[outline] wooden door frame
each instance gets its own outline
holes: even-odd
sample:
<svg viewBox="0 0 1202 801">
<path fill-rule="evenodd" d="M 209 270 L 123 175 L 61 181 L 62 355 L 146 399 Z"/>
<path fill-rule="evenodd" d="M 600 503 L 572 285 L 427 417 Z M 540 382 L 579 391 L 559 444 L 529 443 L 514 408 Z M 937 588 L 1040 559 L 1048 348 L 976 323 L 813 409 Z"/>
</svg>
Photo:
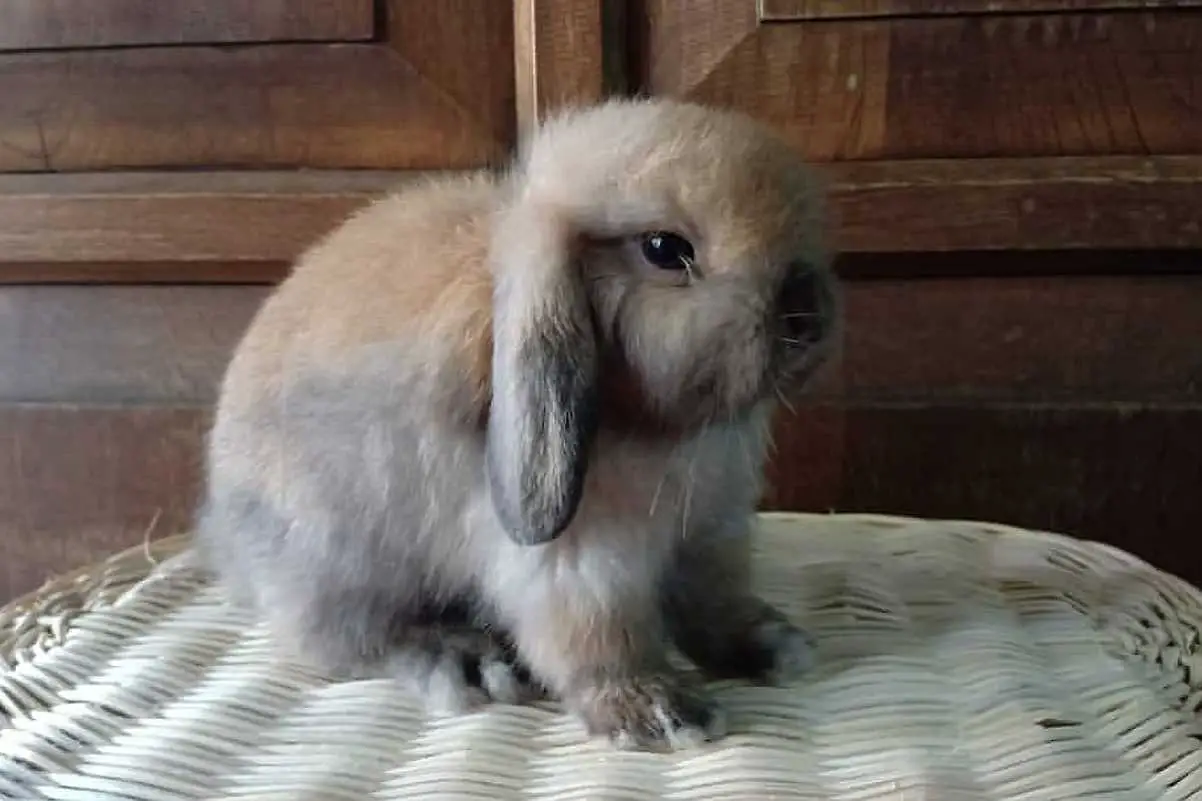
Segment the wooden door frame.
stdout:
<svg viewBox="0 0 1202 801">
<path fill-rule="evenodd" d="M 516 107 L 519 141 L 536 125 L 557 109 L 572 105 L 595 102 L 607 96 L 626 93 L 628 43 L 625 0 L 514 0 L 514 40 Z"/>
</svg>

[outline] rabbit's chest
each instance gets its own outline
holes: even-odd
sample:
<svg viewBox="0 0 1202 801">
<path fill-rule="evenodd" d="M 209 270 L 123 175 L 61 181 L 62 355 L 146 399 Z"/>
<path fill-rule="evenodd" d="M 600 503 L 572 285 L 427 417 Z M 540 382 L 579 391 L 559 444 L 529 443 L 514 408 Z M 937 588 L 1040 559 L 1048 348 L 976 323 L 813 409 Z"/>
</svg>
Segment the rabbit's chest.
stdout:
<svg viewBox="0 0 1202 801">
<path fill-rule="evenodd" d="M 716 514 L 722 514 L 743 502 L 748 487 L 756 483 L 758 464 L 747 454 L 708 439 L 688 443 L 678 448 L 640 448 L 623 442 L 599 447 L 588 472 L 580 511 L 590 520 L 620 522 L 633 533 L 647 537 L 683 535 L 689 526 Z"/>
</svg>

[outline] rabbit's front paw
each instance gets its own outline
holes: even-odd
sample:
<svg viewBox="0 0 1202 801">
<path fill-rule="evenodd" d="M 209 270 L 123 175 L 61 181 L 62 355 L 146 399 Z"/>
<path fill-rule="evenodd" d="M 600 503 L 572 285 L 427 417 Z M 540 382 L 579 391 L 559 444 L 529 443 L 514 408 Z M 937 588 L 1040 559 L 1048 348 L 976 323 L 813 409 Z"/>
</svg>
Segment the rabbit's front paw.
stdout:
<svg viewBox="0 0 1202 801">
<path fill-rule="evenodd" d="M 751 671 L 751 677 L 772 684 L 783 684 L 799 677 L 810 670 L 815 664 L 814 644 L 812 638 L 803 630 L 784 618 L 765 620 L 755 625 L 749 637 L 749 644 L 757 657 L 753 661 L 757 669 Z"/>
<path fill-rule="evenodd" d="M 542 697 L 544 691 L 530 676 L 524 665 L 512 653 L 484 631 L 470 628 L 453 629 L 448 627 L 431 636 L 414 640 L 401 649 L 392 660 L 397 673 L 416 680 L 418 690 L 430 711 L 446 714 L 457 714 L 470 711 L 491 702 L 522 704 Z"/>
<path fill-rule="evenodd" d="M 580 710 L 590 734 L 607 736 L 618 748 L 660 751 L 676 751 L 691 748 L 720 739 L 726 734 L 725 712 L 699 688 L 686 687 L 674 676 L 664 674 L 604 682 L 582 694 Z"/>
</svg>

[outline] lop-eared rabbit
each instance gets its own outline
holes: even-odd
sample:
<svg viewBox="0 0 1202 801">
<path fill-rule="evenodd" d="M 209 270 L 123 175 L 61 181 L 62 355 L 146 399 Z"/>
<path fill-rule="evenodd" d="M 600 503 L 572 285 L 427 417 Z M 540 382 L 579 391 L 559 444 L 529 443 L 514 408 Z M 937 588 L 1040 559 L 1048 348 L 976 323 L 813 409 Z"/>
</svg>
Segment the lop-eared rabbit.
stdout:
<svg viewBox="0 0 1202 801">
<path fill-rule="evenodd" d="M 782 682 L 811 661 L 809 637 L 750 591 L 748 534 L 761 490 L 772 413 L 827 360 L 841 313 L 821 238 L 821 193 L 811 171 L 791 148 L 747 116 L 674 100 L 614 100 L 561 113 L 541 126 L 508 171 L 426 179 L 372 202 L 310 248 L 258 312 L 228 366 L 208 443 L 206 487 L 196 530 L 200 550 L 234 601 L 251 606 L 286 653 L 339 678 L 393 678 L 439 711 L 462 712 L 487 701 L 519 702 L 548 693 L 581 718 L 589 731 L 628 747 L 681 748 L 723 736 L 724 717 L 699 680 L 669 664 L 669 642 L 710 676 Z"/>
</svg>

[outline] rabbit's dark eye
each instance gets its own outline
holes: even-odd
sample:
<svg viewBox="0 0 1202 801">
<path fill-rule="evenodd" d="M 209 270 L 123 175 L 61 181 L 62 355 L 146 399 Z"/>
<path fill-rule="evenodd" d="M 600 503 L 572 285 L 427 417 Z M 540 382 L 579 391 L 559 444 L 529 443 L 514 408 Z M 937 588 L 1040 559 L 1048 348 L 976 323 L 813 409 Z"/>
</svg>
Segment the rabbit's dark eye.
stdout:
<svg viewBox="0 0 1202 801">
<path fill-rule="evenodd" d="M 675 270 L 687 270 L 691 268 L 695 257 L 694 248 L 689 241 L 674 233 L 657 231 L 644 234 L 641 239 L 641 248 L 643 255 L 649 263 L 662 269 Z"/>
</svg>

